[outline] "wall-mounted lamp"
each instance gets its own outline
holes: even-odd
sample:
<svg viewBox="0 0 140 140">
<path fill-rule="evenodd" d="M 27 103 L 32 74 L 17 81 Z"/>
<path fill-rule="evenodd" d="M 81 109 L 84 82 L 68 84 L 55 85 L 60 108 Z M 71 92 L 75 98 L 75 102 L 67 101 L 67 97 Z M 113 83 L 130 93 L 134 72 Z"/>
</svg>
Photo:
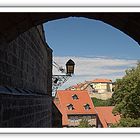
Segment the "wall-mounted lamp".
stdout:
<svg viewBox="0 0 140 140">
<path fill-rule="evenodd" d="M 55 62 L 53 62 L 53 66 L 55 66 L 58 70 L 59 71 L 62 73 L 65 73 L 62 75 L 53 75 L 52 78 L 52 89 L 53 97 L 57 89 L 61 86 L 63 85 L 61 84 L 64 84 L 72 75 L 73 73 L 74 75 L 74 68 L 75 64 L 73 60 L 72 61 L 71 59 L 67 61 L 66 66 L 66 72 L 65 69 L 60 66 Z"/>
<path fill-rule="evenodd" d="M 74 74 L 74 68 L 75 64 L 73 60 L 72 61 L 71 59 L 67 61 L 66 66 L 66 74 L 69 75 Z"/>
</svg>

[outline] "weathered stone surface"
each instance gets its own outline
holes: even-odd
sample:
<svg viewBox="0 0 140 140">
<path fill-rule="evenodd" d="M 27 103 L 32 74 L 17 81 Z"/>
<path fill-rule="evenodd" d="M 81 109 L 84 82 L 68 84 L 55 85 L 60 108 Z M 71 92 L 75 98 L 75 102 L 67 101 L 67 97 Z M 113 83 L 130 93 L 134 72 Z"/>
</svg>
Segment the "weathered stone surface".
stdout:
<svg viewBox="0 0 140 140">
<path fill-rule="evenodd" d="M 0 90 L 0 127 L 52 127 L 52 98 L 51 94 L 52 84 L 52 51 L 45 42 L 44 38 L 44 34 L 41 34 L 42 26 L 37 26 L 39 27 L 34 27 L 27 31 L 21 34 L 15 39 L 8 43 L 3 36 L 0 39 L 0 87 L 11 87 L 12 90 L 9 90 L 9 92 L 4 93 Z M 24 90 L 30 90 L 30 93 L 26 95 L 19 94 L 18 92 L 12 91 L 15 87 L 16 90 L 17 88 Z"/>
<path fill-rule="evenodd" d="M 16 39 L 9 43 L 9 44 L 5 42 L 1 45 L 0 46 L 0 85 L 5 86 L 15 87 L 33 90 L 33 91 L 43 93 L 50 94 L 51 96 L 51 86 L 52 58 L 52 51 L 42 39 L 39 33 L 38 28 L 35 27 L 20 35 Z"/>
<path fill-rule="evenodd" d="M 124 13 L 118 12 L 111 13 L 107 12 L 76 12 L 78 13 L 74 12 L 62 12 L 56 12 L 58 13 L 52 12 L 53 13 L 48 12 L 50 13 L 1 13 L 0 16 L 1 21 L 0 24 L 0 35 L 2 35 L 8 41 L 10 41 L 16 38 L 17 36 L 26 31 L 32 27 L 49 21 L 63 18 L 72 17 L 83 17 L 91 19 L 99 20 L 104 22 L 120 30 L 125 33 L 131 37 L 136 41 L 139 43 L 140 41 L 140 33 L 138 29 L 139 29 L 140 21 L 140 13 L 132 12 L 127 13 L 123 12 Z"/>
<path fill-rule="evenodd" d="M 6 94 L 2 94 L 1 92 L 0 97 L 0 127 L 23 127 L 51 127 L 52 110 L 51 103 L 51 97 L 49 97 L 45 95 L 26 95 L 20 95 Z"/>
</svg>

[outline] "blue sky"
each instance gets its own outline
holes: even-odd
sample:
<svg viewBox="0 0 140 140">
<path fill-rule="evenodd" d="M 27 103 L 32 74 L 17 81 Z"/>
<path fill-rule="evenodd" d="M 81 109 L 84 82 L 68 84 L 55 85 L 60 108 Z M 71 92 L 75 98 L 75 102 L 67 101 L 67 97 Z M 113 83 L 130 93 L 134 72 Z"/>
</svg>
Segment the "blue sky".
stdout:
<svg viewBox="0 0 140 140">
<path fill-rule="evenodd" d="M 77 83 L 82 82 L 86 80 L 92 80 L 96 78 L 108 78 L 114 81 L 117 78 L 121 78 L 125 74 L 125 70 L 130 67 L 135 66 L 138 59 L 140 59 L 139 55 L 140 53 L 140 47 L 137 42 L 119 30 L 109 25 L 97 20 L 93 20 L 85 18 L 70 17 L 70 18 L 61 19 L 48 22 L 44 24 L 45 34 L 47 43 L 53 50 L 54 61 L 60 65 L 64 67 L 67 60 L 72 58 L 76 63 L 75 74 L 70 80 L 66 82 L 62 88 L 64 88 Z M 54 69 L 53 71 L 56 75 L 57 71 Z"/>
<path fill-rule="evenodd" d="M 66 55 L 73 56 L 106 56 L 118 58 L 124 58 L 135 59 L 139 58 L 140 50 L 139 45 L 135 41 L 125 34 L 119 30 L 109 25 L 97 20 L 93 20 L 85 18 L 74 18 L 70 17 L 70 18 L 56 20 L 49 22 L 45 24 L 46 37 L 47 41 L 50 46 L 54 51 L 54 56 L 68 56 Z"/>
</svg>

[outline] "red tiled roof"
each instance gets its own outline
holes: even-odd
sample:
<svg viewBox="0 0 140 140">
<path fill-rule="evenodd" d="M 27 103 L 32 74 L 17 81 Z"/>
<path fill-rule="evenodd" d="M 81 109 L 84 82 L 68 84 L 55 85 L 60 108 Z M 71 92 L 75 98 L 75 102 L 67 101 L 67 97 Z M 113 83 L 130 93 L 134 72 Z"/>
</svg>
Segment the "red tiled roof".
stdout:
<svg viewBox="0 0 140 140">
<path fill-rule="evenodd" d="M 98 83 L 112 83 L 112 80 L 108 79 L 96 79 L 91 82 Z"/>
<path fill-rule="evenodd" d="M 107 124 L 113 124 L 118 122 L 120 118 L 120 115 L 115 115 L 117 116 L 113 115 L 112 111 L 114 107 L 115 106 L 106 106 L 104 107 L 95 107 L 96 110 L 101 123 L 102 123 L 103 127 L 106 128 L 107 126 Z"/>
<path fill-rule="evenodd" d="M 90 97 L 87 91 L 80 91 L 64 90 L 58 90 L 56 95 L 59 100 L 59 103 L 56 103 L 56 101 L 54 98 L 54 102 L 59 109 L 62 114 L 62 121 L 63 125 L 66 125 L 68 123 L 67 116 L 67 115 L 78 114 L 76 115 L 81 114 L 96 114 L 94 106 Z M 73 110 L 69 110 L 67 106 L 70 104 L 72 104 L 74 108 Z M 84 106 L 85 104 L 89 104 L 90 108 L 89 110 L 85 110 Z M 79 99 L 75 100 L 71 97 L 76 94 L 79 97 L 77 98 Z"/>
<path fill-rule="evenodd" d="M 76 85 L 71 86 L 74 88 L 80 88 L 86 83 L 80 83 Z"/>
<path fill-rule="evenodd" d="M 83 90 L 85 90 L 89 84 L 90 83 L 92 83 L 90 81 L 86 81 L 82 83 L 79 83 L 68 88 L 66 90 L 74 88 L 76 89 Z M 82 89 L 82 88 L 83 88 L 84 89 Z"/>
</svg>

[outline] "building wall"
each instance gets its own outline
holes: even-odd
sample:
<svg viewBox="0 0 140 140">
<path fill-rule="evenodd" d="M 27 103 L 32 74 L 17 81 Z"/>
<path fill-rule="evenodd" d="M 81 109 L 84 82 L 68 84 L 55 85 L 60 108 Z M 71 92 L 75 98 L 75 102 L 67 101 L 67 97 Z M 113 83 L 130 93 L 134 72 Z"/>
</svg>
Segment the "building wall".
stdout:
<svg viewBox="0 0 140 140">
<path fill-rule="evenodd" d="M 33 95 L 27 94 L 15 94 L 11 93 L 7 94 L 3 93 L 0 93 L 0 128 L 12 127 L 17 128 L 32 127 L 42 127 L 40 128 L 47 127 L 52 127 L 52 125 L 51 120 L 52 116 L 51 107 L 52 109 L 51 102 L 51 97 L 49 97 L 45 95 L 41 95 L 31 94 Z"/>
<path fill-rule="evenodd" d="M 88 120 L 89 124 L 93 127 L 97 126 L 96 125 L 96 115 L 69 115 L 68 118 L 68 124 L 69 122 L 68 126 L 71 127 L 78 127 L 78 125 L 79 125 L 81 120 L 84 119 Z"/>
<path fill-rule="evenodd" d="M 96 127 L 99 128 L 103 128 L 103 126 L 97 114 L 96 125 Z"/>
<path fill-rule="evenodd" d="M 29 90 L 34 94 L 30 96 L 20 94 L 16 95 L 16 94 L 11 95 L 11 92 L 6 94 L 0 90 L 0 116 L 1 118 L 0 123 L 0 127 L 17 126 L 18 122 L 16 116 L 18 116 L 20 126 L 24 126 L 26 123 L 29 126 L 42 127 L 46 126 L 47 127 L 51 127 L 51 120 L 52 100 L 51 96 L 52 92 L 52 51 L 45 42 L 44 38 L 45 38 L 43 33 L 42 26 L 38 26 L 32 28 L 26 32 L 19 35 L 16 39 L 11 42 L 6 42 L 3 36 L 0 36 L 0 86 L 3 87 L 19 88 L 20 89 Z M 44 112 L 44 116 L 42 113 L 42 119 L 37 119 L 39 111 Z M 9 114 L 9 116 L 5 121 L 5 114 Z M 35 122 L 35 117 L 37 122 L 31 123 L 32 118 Z M 27 114 L 30 119 L 25 119 Z M 17 114 L 13 118 L 12 113 Z M 42 123 L 38 124 L 38 120 L 42 121 Z M 23 118 L 23 122 L 20 121 L 20 118 Z M 8 108 L 6 107 L 5 102 L 7 103 Z M 40 107 L 36 103 L 37 101 L 40 105 Z M 16 122 L 11 124 L 7 122 Z M 33 107 L 29 107 L 28 105 L 29 104 Z M 17 104 L 14 107 L 13 104 Z M 23 111 L 24 109 L 29 111 Z M 10 115 L 9 113 L 10 110 Z"/>
<path fill-rule="evenodd" d="M 90 94 L 88 95 L 92 98 L 95 98 L 103 100 L 106 100 L 112 97 L 113 93 L 107 92 L 106 93 L 102 93 L 98 94 L 99 93 Z"/>
<path fill-rule="evenodd" d="M 112 84 L 110 83 L 92 83 L 93 88 L 95 88 L 95 91 L 99 93 L 110 92 L 112 92 Z"/>
<path fill-rule="evenodd" d="M 62 115 L 60 111 L 58 109 L 54 103 L 52 105 L 52 110 L 53 108 L 52 113 L 52 127 L 55 128 L 61 128 L 62 126 Z"/>
<path fill-rule="evenodd" d="M 9 43 L 7 43 L 3 41 L 0 47 L 0 85 L 28 89 L 38 92 L 43 93 L 50 94 L 52 93 L 49 93 L 51 87 L 47 87 L 50 80 L 51 82 L 51 65 L 50 65 L 52 60 L 51 55 L 51 49 L 45 44 L 40 35 L 38 30 L 36 27 L 32 28 L 28 31 L 22 34 L 17 38 L 13 41 Z"/>
<path fill-rule="evenodd" d="M 111 82 L 109 85 L 110 92 L 112 92 L 113 87 Z"/>
</svg>

